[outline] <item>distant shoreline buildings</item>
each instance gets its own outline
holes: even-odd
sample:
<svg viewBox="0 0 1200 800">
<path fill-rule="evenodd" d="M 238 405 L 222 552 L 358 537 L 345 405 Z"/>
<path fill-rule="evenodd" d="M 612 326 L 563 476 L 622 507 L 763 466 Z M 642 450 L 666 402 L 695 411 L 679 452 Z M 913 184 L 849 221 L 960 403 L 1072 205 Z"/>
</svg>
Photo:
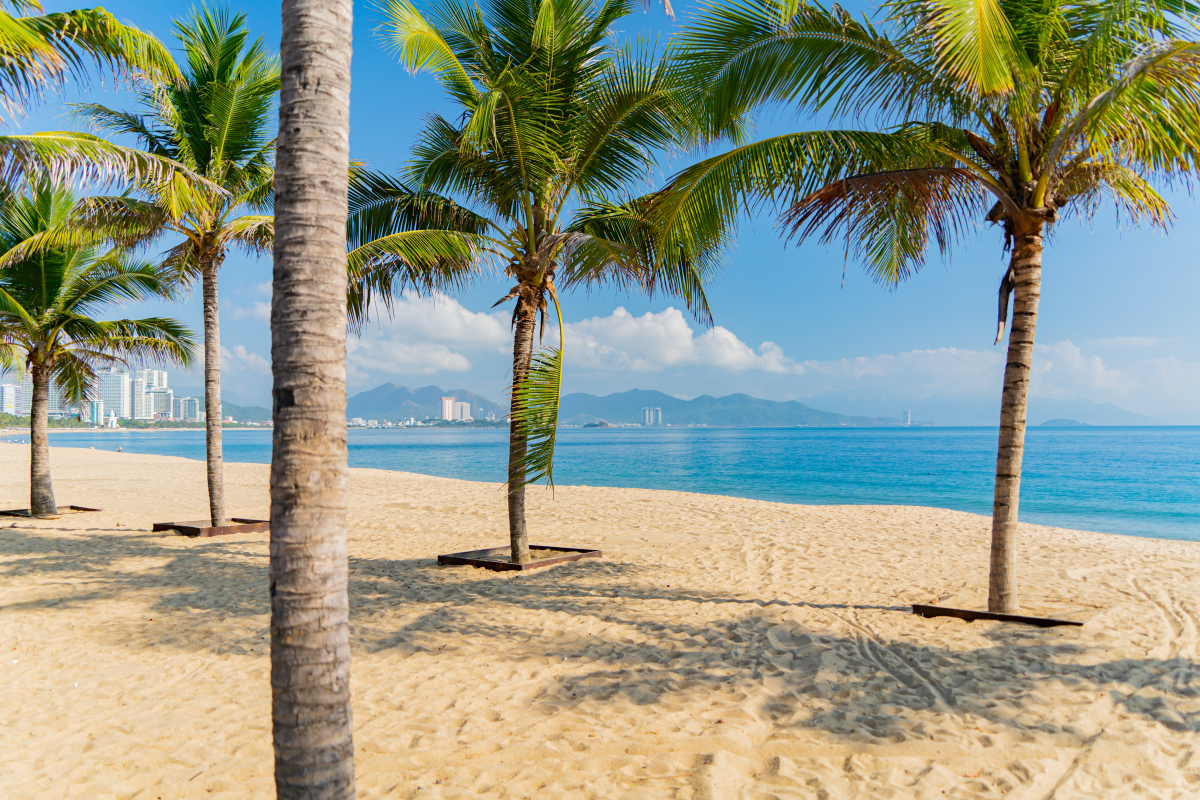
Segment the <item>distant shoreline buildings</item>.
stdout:
<svg viewBox="0 0 1200 800">
<path fill-rule="evenodd" d="M 99 372 L 90 398 L 80 403 L 68 402 L 58 387 L 52 383 L 50 388 L 49 417 L 61 419 L 76 417 L 82 422 L 115 427 L 117 420 L 137 421 L 206 422 L 203 398 L 177 397 L 169 386 L 168 371 L 156 369 L 127 370 L 116 367 Z M 31 376 L 25 374 L 20 383 L 0 384 L 0 412 L 21 416 L 30 416 L 33 389 Z"/>
<path fill-rule="evenodd" d="M 661 407 L 642 407 L 642 426 L 647 427 L 663 426 Z"/>
</svg>

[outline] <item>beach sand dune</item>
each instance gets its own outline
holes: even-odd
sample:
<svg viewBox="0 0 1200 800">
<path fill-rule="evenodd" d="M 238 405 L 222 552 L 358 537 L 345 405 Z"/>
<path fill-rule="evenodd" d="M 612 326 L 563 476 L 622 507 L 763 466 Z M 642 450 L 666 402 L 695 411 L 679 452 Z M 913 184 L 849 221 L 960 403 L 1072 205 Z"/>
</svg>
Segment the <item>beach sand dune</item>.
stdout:
<svg viewBox="0 0 1200 800">
<path fill-rule="evenodd" d="M 1023 525 L 1021 568 L 1026 611 L 1101 615 L 1083 627 L 1054 629 L 914 617 L 907 606 L 953 593 L 952 605 L 980 606 L 985 599 L 989 522 L 984 516 L 918 507 L 802 506 L 669 492 L 575 487 L 530 491 L 533 543 L 598 546 L 605 556 L 522 575 L 435 565 L 435 554 L 503 544 L 507 534 L 501 486 L 363 469 L 353 470 L 350 543 L 355 743 L 360 798 L 945 798 L 1200 797 L 1199 545 Z M 270 796 L 272 790 L 266 534 L 199 540 L 149 532 L 152 521 L 204 517 L 204 464 L 186 459 L 59 448 L 52 453 L 59 501 L 103 507 L 103 513 L 0 522 L 0 765 L 0 798 L 238 798 Z M 268 512 L 267 466 L 227 464 L 227 505 L 236 514 Z M 0 504 L 26 503 L 28 447 L 0 444 Z"/>
</svg>

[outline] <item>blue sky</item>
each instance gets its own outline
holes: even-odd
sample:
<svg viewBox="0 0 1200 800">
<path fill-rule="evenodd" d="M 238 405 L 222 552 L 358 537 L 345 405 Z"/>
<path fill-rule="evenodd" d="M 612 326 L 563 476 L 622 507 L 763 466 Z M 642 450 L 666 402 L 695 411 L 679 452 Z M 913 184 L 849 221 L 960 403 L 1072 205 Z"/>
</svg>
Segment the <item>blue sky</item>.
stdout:
<svg viewBox="0 0 1200 800">
<path fill-rule="evenodd" d="M 564 298 L 568 328 L 566 390 L 601 394 L 633 388 L 656 389 L 680 396 L 742 392 L 774 399 L 798 399 L 834 411 L 895 416 L 901 407 L 930 408 L 935 421 L 993 424 L 1003 369 L 1003 346 L 993 346 L 997 288 L 1005 263 L 999 231 L 981 226 L 970 245 L 956 249 L 948 263 L 935 256 L 917 276 L 894 291 L 874 284 L 852 261 L 843 272 L 843 253 L 814 244 L 785 248 L 770 215 L 747 222 L 724 272 L 708 289 L 718 328 L 705 332 L 670 300 L 602 293 Z M 1197 202 L 1185 192 L 1169 195 L 1179 219 L 1168 237 L 1151 230 L 1117 230 L 1112 210 L 1104 210 L 1090 225 L 1061 225 L 1045 254 L 1033 405 L 1062 410 L 1075 398 L 1110 404 L 1166 422 L 1200 423 L 1200 337 Z M 500 400 L 509 366 L 506 312 L 489 310 L 508 285 L 493 279 L 456 298 L 407 298 L 395 318 L 372 326 L 361 341 L 350 342 L 348 370 L 351 393 L 384 383 L 462 387 Z M 375 4 L 356 4 L 351 154 L 379 169 L 392 171 L 403 162 L 426 113 L 448 108 L 431 78 L 405 74 L 373 32 L 380 18 Z M 269 395 L 269 263 L 231 254 L 221 275 L 223 345 L 228 352 L 222 372 L 229 401 L 267 405 Z M 24 131 L 70 128 L 61 106 L 85 96 L 116 107 L 130 107 L 129 98 L 105 78 L 83 92 L 73 87 L 49 98 L 14 127 Z M 183 3 L 118 0 L 104 4 L 111 12 L 171 42 L 172 19 L 186 12 Z M 240 3 L 252 29 L 276 50 L 279 36 L 278 2 Z M 658 8 L 623 19 L 622 34 L 667 37 L 674 26 Z M 780 110 L 758 125 L 761 136 L 819 126 Z M 200 328 L 198 296 L 171 312 Z M 681 22 L 694 10 L 694 3 L 677 3 Z M 683 162 L 676 162 L 650 181 L 658 183 Z M 200 380 L 179 375 L 174 383 L 195 386 Z M 961 400 L 962 415 L 943 411 Z M 49 10 L 70 8 L 73 4 L 46 3 Z"/>
</svg>

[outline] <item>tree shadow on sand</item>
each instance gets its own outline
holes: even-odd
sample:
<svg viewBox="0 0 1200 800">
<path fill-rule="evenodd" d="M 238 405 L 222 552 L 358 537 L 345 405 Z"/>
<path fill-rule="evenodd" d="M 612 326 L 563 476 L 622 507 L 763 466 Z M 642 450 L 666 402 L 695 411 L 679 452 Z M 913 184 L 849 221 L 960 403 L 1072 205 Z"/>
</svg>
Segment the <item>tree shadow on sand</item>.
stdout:
<svg viewBox="0 0 1200 800">
<path fill-rule="evenodd" d="M 662 573 L 636 563 L 586 560 L 518 577 L 462 567 L 439 568 L 432 560 L 350 559 L 352 630 L 355 651 L 405 656 L 440 651 L 447 669 L 455 669 L 457 644 L 478 641 L 511 664 L 568 663 L 571 673 L 556 675 L 536 701 L 548 715 L 566 710 L 584 714 L 589 703 L 673 706 L 705 695 L 760 698 L 754 717 L 704 721 L 711 726 L 768 725 L 776 736 L 820 730 L 845 740 L 875 743 L 962 736 L 963 723 L 947 734 L 937 720 L 946 714 L 977 723 L 970 744 L 987 745 L 997 732 L 1040 733 L 1082 744 L 1085 736 L 1053 708 L 1111 701 L 1114 710 L 1180 732 L 1200 732 L 1200 671 L 1189 653 L 1175 658 L 1105 659 L 1102 647 L 1038 629 L 978 622 L 992 646 L 962 650 L 921 642 L 932 621 L 912 617 L 907 641 L 872 628 L 879 615 L 907 613 L 907 607 L 757 599 L 658 583 Z M 99 528 L 56 536 L 41 529 L 0 529 L 0 582 L 35 579 L 40 597 L 0 605 L 0 614 L 25 613 L 145 596 L 149 609 L 165 623 L 192 621 L 192 633 L 165 638 L 148 629 L 132 646 L 240 654 L 261 653 L 268 612 L 266 554 L 261 542 L 243 538 L 166 544 L 175 535 Z M 259 618 L 253 634 L 223 621 Z"/>
</svg>

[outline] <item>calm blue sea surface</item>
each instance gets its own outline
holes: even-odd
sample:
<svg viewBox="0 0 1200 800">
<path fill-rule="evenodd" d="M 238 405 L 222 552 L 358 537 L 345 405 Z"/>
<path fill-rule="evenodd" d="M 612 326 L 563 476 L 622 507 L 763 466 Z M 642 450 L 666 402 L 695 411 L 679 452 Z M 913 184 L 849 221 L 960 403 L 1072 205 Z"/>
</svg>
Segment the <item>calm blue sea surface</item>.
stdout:
<svg viewBox="0 0 1200 800">
<path fill-rule="evenodd" d="M 677 490 L 807 504 L 903 504 L 933 506 L 990 515 L 997 431 L 987 428 L 793 428 L 789 429 L 627 428 L 623 429 L 561 429 L 555 469 L 557 483 Z M 1127 428 L 1033 428 L 1028 431 L 1021 497 L 1022 520 L 1071 528 L 1162 538 L 1200 540 L 1200 427 L 1131 427 Z M 349 465 L 496 482 L 504 480 L 508 431 L 501 429 L 353 430 L 349 434 Z M 115 450 L 119 444 L 126 452 L 204 457 L 203 430 L 162 432 L 50 433 L 52 445 Z M 266 430 L 227 430 L 224 435 L 225 460 L 268 463 L 272 434 Z"/>
</svg>

